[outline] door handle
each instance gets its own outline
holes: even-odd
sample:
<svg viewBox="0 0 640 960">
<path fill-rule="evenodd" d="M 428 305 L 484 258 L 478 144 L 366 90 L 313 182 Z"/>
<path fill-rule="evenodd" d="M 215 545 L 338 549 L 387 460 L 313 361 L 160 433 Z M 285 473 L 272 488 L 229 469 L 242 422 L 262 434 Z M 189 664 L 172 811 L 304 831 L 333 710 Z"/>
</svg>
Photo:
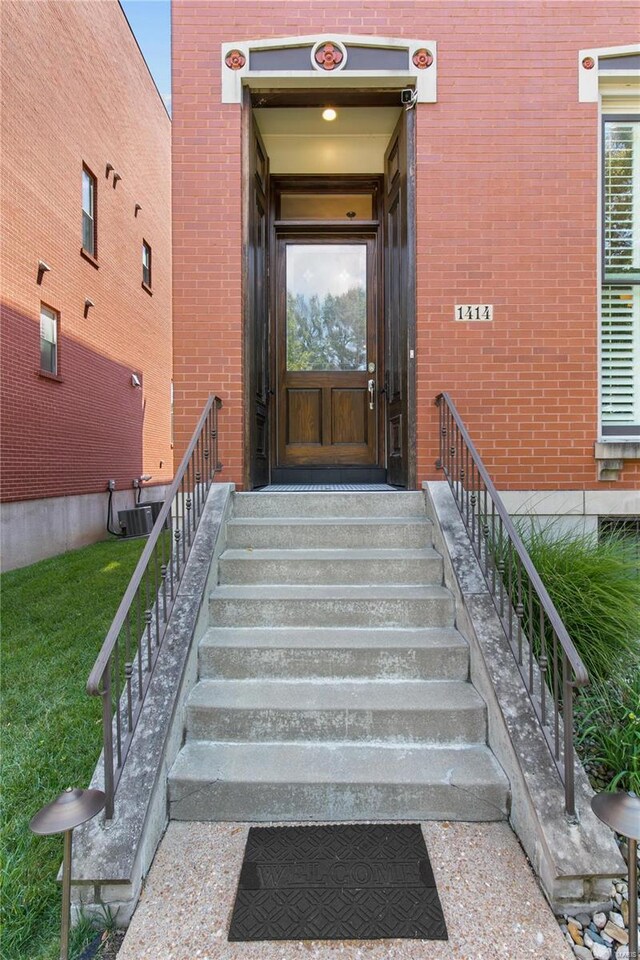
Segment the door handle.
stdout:
<svg viewBox="0 0 640 960">
<path fill-rule="evenodd" d="M 373 378 L 368 380 L 369 407 L 370 410 L 374 410 L 375 392 L 375 381 Z"/>
</svg>

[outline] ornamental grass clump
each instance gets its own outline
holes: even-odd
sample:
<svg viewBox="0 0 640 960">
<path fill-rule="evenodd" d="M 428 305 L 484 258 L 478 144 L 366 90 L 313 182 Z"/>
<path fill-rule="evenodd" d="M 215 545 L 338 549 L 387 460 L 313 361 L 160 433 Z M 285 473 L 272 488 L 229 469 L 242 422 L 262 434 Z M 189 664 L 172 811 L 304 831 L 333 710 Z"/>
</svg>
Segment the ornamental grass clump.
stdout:
<svg viewBox="0 0 640 960">
<path fill-rule="evenodd" d="M 553 524 L 542 527 L 533 524 L 520 530 L 528 552 L 574 644 L 588 671 L 592 683 L 605 682 L 615 678 L 633 676 L 640 667 L 640 566 L 636 545 L 626 539 L 614 535 L 599 539 L 594 535 L 560 531 Z"/>
<path fill-rule="evenodd" d="M 560 531 L 552 524 L 544 527 L 520 526 L 521 536 L 533 562 L 589 674 L 589 686 L 576 690 L 575 707 L 576 746 L 595 790 L 640 790 L 640 558 L 637 542 L 614 535 L 603 538 Z M 533 624 L 539 622 L 539 606 L 534 601 L 531 612 Z M 528 634 L 529 612 L 525 610 L 523 628 Z M 533 629 L 534 648 L 539 655 L 540 642 Z M 546 636 L 548 650 L 551 645 L 551 636 Z M 509 567 L 509 558 L 505 558 L 505 566 Z"/>
<path fill-rule="evenodd" d="M 621 677 L 612 682 L 597 681 L 579 693 L 576 699 L 575 717 L 577 737 L 576 744 L 594 789 L 631 790 L 640 796 L 640 671 L 636 670 L 628 677 Z"/>
</svg>

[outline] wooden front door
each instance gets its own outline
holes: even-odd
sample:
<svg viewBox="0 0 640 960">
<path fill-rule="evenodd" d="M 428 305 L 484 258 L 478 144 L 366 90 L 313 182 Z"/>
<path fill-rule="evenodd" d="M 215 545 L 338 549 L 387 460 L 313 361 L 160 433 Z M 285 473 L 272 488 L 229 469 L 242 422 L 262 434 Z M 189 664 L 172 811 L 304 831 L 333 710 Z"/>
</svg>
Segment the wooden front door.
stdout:
<svg viewBox="0 0 640 960">
<path fill-rule="evenodd" d="M 269 162 L 266 150 L 253 116 L 249 88 L 245 88 L 243 117 L 247 128 L 244 135 L 245 151 L 244 162 L 247 173 L 244 200 L 244 249 L 245 253 L 244 274 L 245 304 L 245 375 L 248 387 L 245 428 L 246 443 L 245 454 L 248 465 L 248 488 L 252 489 L 269 483 L 270 467 L 269 447 L 270 435 L 269 415 L 270 411 L 269 356 L 268 246 L 269 228 Z"/>
<path fill-rule="evenodd" d="M 415 460 L 412 454 L 415 449 L 415 305 L 415 224 L 414 220 L 415 160 L 414 134 L 415 111 L 403 111 L 388 146 L 385 157 L 385 188 L 384 192 L 385 250 L 385 426 L 387 453 L 387 479 L 390 484 L 406 487 L 415 485 Z"/>
<path fill-rule="evenodd" d="M 338 229 L 315 227 L 313 231 L 296 231 L 278 235 L 276 255 L 276 329 L 278 433 L 278 466 L 283 467 L 372 467 L 379 462 L 378 396 L 379 358 L 379 311 L 377 234 L 346 226 Z"/>
</svg>

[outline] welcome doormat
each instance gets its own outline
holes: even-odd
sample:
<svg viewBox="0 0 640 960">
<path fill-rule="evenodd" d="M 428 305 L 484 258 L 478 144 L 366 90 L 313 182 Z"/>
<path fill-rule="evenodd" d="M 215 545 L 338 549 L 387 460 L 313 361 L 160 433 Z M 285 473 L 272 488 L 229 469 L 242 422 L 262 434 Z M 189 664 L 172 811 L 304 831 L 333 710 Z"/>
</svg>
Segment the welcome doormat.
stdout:
<svg viewBox="0 0 640 960">
<path fill-rule="evenodd" d="M 423 836 L 419 824 L 345 824 L 320 826 L 250 828 L 228 937 L 229 941 L 405 938 L 448 940 L 445 922 Z"/>
</svg>

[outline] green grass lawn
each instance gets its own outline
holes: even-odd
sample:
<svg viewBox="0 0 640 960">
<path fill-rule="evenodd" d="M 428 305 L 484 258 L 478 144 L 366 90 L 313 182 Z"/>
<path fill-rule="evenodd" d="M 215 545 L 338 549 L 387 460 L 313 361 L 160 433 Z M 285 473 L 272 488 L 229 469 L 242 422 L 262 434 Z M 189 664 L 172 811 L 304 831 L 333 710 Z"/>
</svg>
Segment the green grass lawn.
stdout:
<svg viewBox="0 0 640 960">
<path fill-rule="evenodd" d="M 85 682 L 144 545 L 144 540 L 119 541 L 109 540 L 5 574 L 0 578 L 1 593 L 2 791 L 1 838 L 3 885 L 1 900 L 1 960 L 53 960 L 59 956 L 60 891 L 56 878 L 62 855 L 62 837 L 35 837 L 27 827 L 34 812 L 69 786 L 87 787 L 101 748 L 100 701 L 85 694 Z"/>
</svg>

